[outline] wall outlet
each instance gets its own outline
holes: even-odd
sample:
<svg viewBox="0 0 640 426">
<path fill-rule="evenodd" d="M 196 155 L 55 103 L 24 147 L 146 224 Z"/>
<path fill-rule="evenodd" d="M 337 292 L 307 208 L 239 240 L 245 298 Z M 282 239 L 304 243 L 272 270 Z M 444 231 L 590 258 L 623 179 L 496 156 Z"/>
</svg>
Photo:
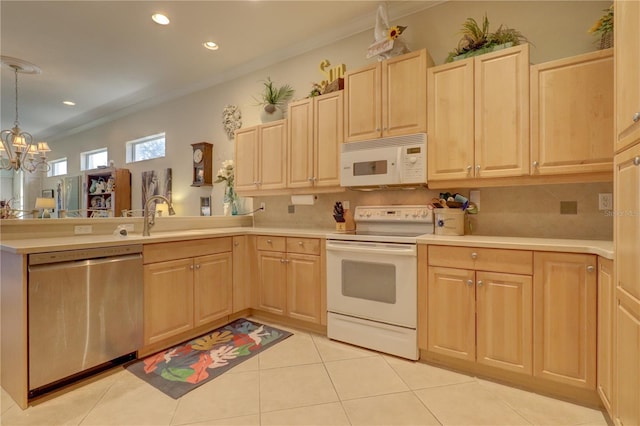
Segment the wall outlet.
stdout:
<svg viewBox="0 0 640 426">
<path fill-rule="evenodd" d="M 265 202 L 261 202 L 260 205 L 260 210 L 265 211 L 266 211 L 266 204 Z"/>
<path fill-rule="evenodd" d="M 344 200 L 346 201 L 342 201 L 342 205 L 344 210 L 349 210 L 350 208 L 350 204 L 349 200 Z"/>
<path fill-rule="evenodd" d="M 295 213 L 295 205 L 288 205 L 288 213 L 291 214 Z"/>
<path fill-rule="evenodd" d="M 92 226 L 90 225 L 79 225 L 74 227 L 74 233 L 77 234 L 91 234 L 92 232 Z"/>
<path fill-rule="evenodd" d="M 610 193 L 600 193 L 598 194 L 599 206 L 599 210 L 612 210 L 613 208 L 613 201 L 612 194 Z"/>
</svg>

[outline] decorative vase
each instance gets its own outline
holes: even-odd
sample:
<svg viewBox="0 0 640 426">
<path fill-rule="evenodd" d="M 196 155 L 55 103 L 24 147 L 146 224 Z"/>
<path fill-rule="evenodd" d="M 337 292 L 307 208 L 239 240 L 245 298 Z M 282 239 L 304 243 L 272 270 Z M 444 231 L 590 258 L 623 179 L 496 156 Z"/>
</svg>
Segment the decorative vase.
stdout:
<svg viewBox="0 0 640 426">
<path fill-rule="evenodd" d="M 238 213 L 237 205 L 238 197 L 233 187 L 228 185 L 225 190 L 224 199 L 224 215 L 226 216 L 233 215 L 237 215 Z"/>
<path fill-rule="evenodd" d="M 271 104 L 266 104 L 261 112 L 260 116 L 262 123 L 266 123 L 282 119 L 284 117 L 284 113 L 282 109 L 281 109 L 275 105 Z"/>
</svg>

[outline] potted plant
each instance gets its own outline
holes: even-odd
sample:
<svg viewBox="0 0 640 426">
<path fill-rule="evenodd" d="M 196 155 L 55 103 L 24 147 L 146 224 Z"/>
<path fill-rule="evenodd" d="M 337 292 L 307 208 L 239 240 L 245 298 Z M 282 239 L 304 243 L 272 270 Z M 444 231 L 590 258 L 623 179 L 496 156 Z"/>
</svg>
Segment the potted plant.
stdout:
<svg viewBox="0 0 640 426">
<path fill-rule="evenodd" d="M 445 62 L 451 62 L 456 60 L 478 55 L 503 48 L 514 46 L 528 40 L 518 31 L 514 29 L 505 27 L 502 24 L 493 34 L 489 30 L 489 22 L 485 13 L 481 27 L 474 18 L 467 18 L 462 27 L 461 31 L 462 37 L 458 44 L 457 48 L 450 52 Z"/>
<path fill-rule="evenodd" d="M 279 87 L 275 87 L 269 76 L 263 83 L 264 87 L 263 93 L 262 91 L 260 98 L 255 100 L 263 107 L 263 111 L 261 113 L 261 119 L 263 123 L 281 119 L 283 118 L 285 104 L 291 99 L 294 93 L 294 89 L 287 84 L 283 85 Z"/>
<path fill-rule="evenodd" d="M 613 47 L 613 37 L 614 19 L 614 15 L 613 4 L 608 9 L 604 9 L 604 14 L 588 31 L 600 37 L 600 49 L 604 49 Z"/>
</svg>

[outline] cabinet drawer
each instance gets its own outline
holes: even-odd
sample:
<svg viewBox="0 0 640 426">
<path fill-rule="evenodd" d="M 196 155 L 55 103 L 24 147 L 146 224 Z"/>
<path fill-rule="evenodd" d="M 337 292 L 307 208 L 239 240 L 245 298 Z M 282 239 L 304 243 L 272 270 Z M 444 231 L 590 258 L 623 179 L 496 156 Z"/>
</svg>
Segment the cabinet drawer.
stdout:
<svg viewBox="0 0 640 426">
<path fill-rule="evenodd" d="M 143 249 L 143 258 L 144 264 L 187 258 L 232 251 L 232 237 L 221 237 L 217 238 L 202 239 L 182 241 L 161 243 L 144 244 Z"/>
<path fill-rule="evenodd" d="M 286 248 L 286 238 L 277 236 L 257 236 L 257 249 L 259 250 L 274 251 L 285 252 Z"/>
<path fill-rule="evenodd" d="M 436 246 L 429 246 L 428 255 L 428 261 L 429 265 L 447 267 L 469 269 L 484 271 L 500 272 L 529 275 L 533 274 L 533 257 L 531 251 L 499 249 L 464 247 Z"/>
<path fill-rule="evenodd" d="M 309 254 L 316 255 L 320 255 L 320 240 L 315 238 L 309 238 L 287 237 L 286 244 L 287 252 L 292 253 Z"/>
</svg>

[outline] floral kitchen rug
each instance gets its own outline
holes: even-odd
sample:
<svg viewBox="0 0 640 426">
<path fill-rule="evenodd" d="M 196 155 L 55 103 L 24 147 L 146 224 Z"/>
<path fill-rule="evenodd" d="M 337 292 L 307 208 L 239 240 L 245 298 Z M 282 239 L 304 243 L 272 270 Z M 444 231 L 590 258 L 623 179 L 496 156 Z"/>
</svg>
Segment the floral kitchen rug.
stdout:
<svg viewBox="0 0 640 426">
<path fill-rule="evenodd" d="M 152 355 L 130 365 L 126 368 L 131 372 L 173 398 L 177 399 L 192 390 L 216 377 L 267 348 L 289 337 L 292 333 L 242 318 L 212 332 L 180 345 Z"/>
</svg>

